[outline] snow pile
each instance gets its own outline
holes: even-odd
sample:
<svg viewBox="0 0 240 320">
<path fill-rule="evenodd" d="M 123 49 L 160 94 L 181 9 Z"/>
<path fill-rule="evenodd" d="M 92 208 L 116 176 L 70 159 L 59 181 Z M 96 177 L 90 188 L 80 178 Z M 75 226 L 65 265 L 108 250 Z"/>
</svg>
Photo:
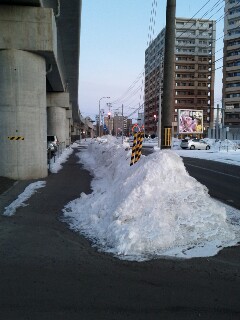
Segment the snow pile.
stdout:
<svg viewBox="0 0 240 320">
<path fill-rule="evenodd" d="M 51 173 L 57 173 L 62 169 L 62 165 L 61 164 L 66 162 L 68 158 L 72 153 L 73 152 L 73 148 L 75 148 L 79 145 L 76 143 L 69 147 L 64 149 L 64 151 L 58 156 L 60 157 L 52 157 L 50 161 L 49 169 Z"/>
<path fill-rule="evenodd" d="M 3 215 L 7 216 L 11 216 L 16 212 L 17 208 L 27 206 L 24 202 L 30 198 L 36 191 L 37 193 L 37 189 L 45 187 L 46 183 L 45 181 L 39 181 L 32 183 L 28 186 L 25 188 L 24 192 L 20 194 L 16 200 L 12 202 L 9 206 L 5 207 L 5 211 L 4 211 Z"/>
<path fill-rule="evenodd" d="M 126 151 L 128 144 L 122 145 L 112 138 L 103 143 L 96 142 L 89 145 L 88 149 L 79 154 L 82 163 L 95 174 L 95 178 L 92 183 L 93 193 L 89 195 L 83 193 L 80 198 L 73 201 L 66 205 L 63 211 L 65 219 L 73 230 L 82 232 L 96 244 L 100 249 L 114 254 L 123 259 L 136 260 L 143 260 L 158 256 L 172 256 L 190 258 L 196 256 L 210 256 L 216 254 L 222 247 L 237 244 L 236 228 L 240 227 L 228 224 L 226 220 L 226 209 L 217 202 L 211 199 L 205 186 L 199 183 L 187 173 L 180 157 L 172 151 L 168 150 L 156 152 L 146 157 L 142 156 L 139 162 L 130 167 L 130 151 Z"/>
</svg>

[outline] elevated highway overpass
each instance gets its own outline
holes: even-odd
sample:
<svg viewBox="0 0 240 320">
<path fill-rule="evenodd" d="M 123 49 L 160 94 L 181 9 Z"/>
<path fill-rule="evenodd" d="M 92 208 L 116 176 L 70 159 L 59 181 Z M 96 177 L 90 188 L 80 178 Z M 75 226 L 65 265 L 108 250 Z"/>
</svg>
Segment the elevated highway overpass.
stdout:
<svg viewBox="0 0 240 320">
<path fill-rule="evenodd" d="M 78 88 L 80 41 L 81 11 L 82 0 L 0 0 L 0 126 L 0 176 L 21 180 L 26 179 L 36 179 L 46 177 L 48 173 L 47 166 L 47 135 L 57 135 L 59 140 L 67 145 L 80 134 L 81 120 L 78 105 Z"/>
</svg>

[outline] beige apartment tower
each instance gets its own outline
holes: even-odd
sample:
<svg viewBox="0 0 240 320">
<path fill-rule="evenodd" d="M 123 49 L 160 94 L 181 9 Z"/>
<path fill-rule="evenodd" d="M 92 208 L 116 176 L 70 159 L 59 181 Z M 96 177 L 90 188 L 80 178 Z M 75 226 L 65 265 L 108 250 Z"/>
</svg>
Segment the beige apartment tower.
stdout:
<svg viewBox="0 0 240 320">
<path fill-rule="evenodd" d="M 225 126 L 232 128 L 240 128 L 240 0 L 225 0 L 225 10 L 224 33 L 224 41 L 223 70 L 223 107 L 225 111 L 224 114 L 224 120 Z"/>
<path fill-rule="evenodd" d="M 208 128 L 213 126 L 214 84 L 215 52 L 215 44 L 216 32 L 215 21 L 202 19 L 176 18 L 175 55 L 175 68 L 173 93 L 174 97 L 174 110 L 172 118 L 172 122 L 174 130 L 174 135 L 178 135 L 177 121 L 178 113 L 178 109 L 186 109 L 203 110 L 203 130 L 205 134 Z M 158 128 L 158 112 L 161 101 L 163 84 L 164 62 L 165 29 L 163 29 L 147 49 L 145 53 L 145 132 L 149 134 L 157 134 Z"/>
</svg>

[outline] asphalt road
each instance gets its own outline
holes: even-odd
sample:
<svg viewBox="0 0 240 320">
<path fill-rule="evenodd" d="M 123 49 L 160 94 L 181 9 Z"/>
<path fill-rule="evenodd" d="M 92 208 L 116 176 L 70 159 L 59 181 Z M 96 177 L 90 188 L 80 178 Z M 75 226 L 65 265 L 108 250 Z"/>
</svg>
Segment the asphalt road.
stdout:
<svg viewBox="0 0 240 320">
<path fill-rule="evenodd" d="M 186 157 L 183 157 L 184 164 L 189 174 L 207 187 L 211 196 L 236 208 L 240 210 L 240 168 L 239 166 L 231 165 L 215 161 L 206 160 Z M 151 148 L 147 148 L 143 150 L 143 154 L 147 155 L 153 152 Z"/>
<path fill-rule="evenodd" d="M 80 196 L 81 192 L 91 193 L 91 177 L 88 171 L 84 170 L 78 162 L 75 150 L 58 174 L 51 174 L 46 179 L 46 187 L 38 190 L 28 201 L 28 206 L 19 208 L 14 216 L 8 217 L 0 216 L 0 319 L 9 320 L 150 320 L 193 320 L 197 319 L 212 320 L 240 320 L 240 314 L 240 246 L 223 249 L 217 256 L 205 258 L 196 258 L 188 260 L 174 259 L 158 259 L 141 263 L 118 260 L 109 254 L 98 252 L 85 237 L 70 230 L 66 224 L 61 221 L 61 210 L 66 203 Z M 17 183 L 0 199 L 7 204 L 16 193 L 16 187 L 20 191 L 22 183 Z"/>
<path fill-rule="evenodd" d="M 197 179 L 198 181 L 207 186 L 210 195 L 240 210 L 240 194 L 239 196 L 240 188 L 240 167 L 238 166 L 230 165 L 214 161 L 210 161 L 201 159 L 183 158 L 184 163 L 190 175 Z"/>
</svg>

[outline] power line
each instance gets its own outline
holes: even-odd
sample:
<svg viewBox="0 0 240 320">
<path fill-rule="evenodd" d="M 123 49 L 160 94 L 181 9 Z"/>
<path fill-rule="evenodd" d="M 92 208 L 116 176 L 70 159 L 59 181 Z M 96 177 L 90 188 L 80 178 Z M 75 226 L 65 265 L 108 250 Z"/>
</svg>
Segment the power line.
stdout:
<svg viewBox="0 0 240 320">
<path fill-rule="evenodd" d="M 143 72 L 140 73 L 137 78 L 133 83 L 122 96 L 112 102 L 112 104 L 116 104 L 122 102 L 122 103 L 125 102 L 135 95 L 138 91 L 140 88 L 141 90 L 141 92 L 139 98 L 140 102 L 144 97 L 144 95 L 142 95 L 144 83 L 145 71 L 143 68 Z M 147 45 L 151 42 L 155 31 L 156 17 L 157 0 L 153 0 L 151 5 L 151 9 L 150 20 L 148 30 L 148 36 Z M 141 86 L 134 90 L 136 91 L 132 92 L 131 91 L 135 85 L 141 79 L 142 79 L 142 83 Z"/>
<path fill-rule="evenodd" d="M 208 0 L 194 15 L 184 24 L 186 24 L 192 21 L 192 20 L 197 14 L 198 13 L 212 0 Z M 177 40 L 185 33 L 190 29 L 192 28 L 194 24 L 192 24 L 192 26 L 188 29 L 182 32 L 182 33 L 179 37 L 178 39 L 176 36 L 176 40 Z M 217 2 L 222 1 L 220 0 Z"/>
<path fill-rule="evenodd" d="M 224 19 L 224 18 L 228 13 L 227 11 L 225 14 L 221 16 L 217 21 L 216 19 L 216 24 L 223 19 Z M 190 29 L 195 25 L 193 24 L 190 28 L 184 31 L 180 36 L 176 38 L 176 40 L 180 39 L 181 35 L 188 31 Z M 223 38 L 224 36 L 225 35 L 227 35 L 227 33 L 225 34 L 217 39 L 213 41 L 212 40 L 212 44 Z M 180 47 L 178 48 L 180 49 L 186 47 L 188 47 L 188 45 L 184 45 Z M 232 9 L 238 6 L 239 6 L 239 2 L 231 8 Z M 225 6 L 222 6 L 215 14 L 223 8 Z M 203 29 L 205 30 L 201 30 L 203 31 L 207 31 L 210 29 Z M 226 4 L 229 3 L 230 0 L 228 0 L 226 3 Z M 209 11 L 208 11 L 203 15 L 205 16 Z M 212 7 L 213 8 L 220 0 Z M 188 22 L 191 21 L 191 20 L 192 19 L 188 20 Z M 196 39 L 199 37 L 197 36 L 195 39 Z M 213 16 L 212 14 L 211 18 Z M 218 49 L 217 53 L 219 51 Z M 210 12 L 212 11 L 211 9 Z M 221 0 L 223 1 L 225 0 Z M 208 19 L 209 21 L 209 18 Z"/>
<path fill-rule="evenodd" d="M 125 96 L 129 94 L 129 91 L 131 91 L 139 80 L 140 80 L 143 73 L 143 71 L 141 71 L 133 82 L 125 92 L 124 94 L 123 94 L 118 98 L 112 102 L 110 103 L 114 104 L 118 103 L 123 100 Z"/>
</svg>

